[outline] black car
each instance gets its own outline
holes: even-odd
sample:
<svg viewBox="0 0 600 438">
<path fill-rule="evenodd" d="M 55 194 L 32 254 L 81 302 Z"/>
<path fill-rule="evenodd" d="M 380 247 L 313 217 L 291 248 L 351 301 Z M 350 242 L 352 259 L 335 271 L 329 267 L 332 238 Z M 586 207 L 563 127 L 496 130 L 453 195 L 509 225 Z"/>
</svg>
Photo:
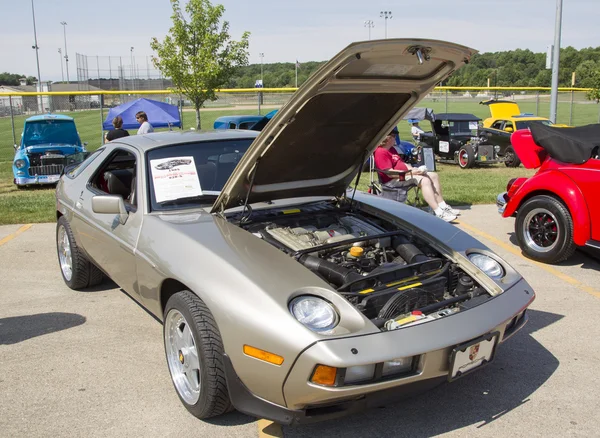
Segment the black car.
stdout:
<svg viewBox="0 0 600 438">
<path fill-rule="evenodd" d="M 486 133 L 480 132 L 479 127 L 480 118 L 472 114 L 462 113 L 445 113 L 435 114 L 428 110 L 426 119 L 431 122 L 431 131 L 420 133 L 419 146 L 432 149 L 439 162 L 457 164 L 462 168 L 469 168 L 477 164 L 492 164 L 501 161 L 494 146 L 488 143 L 488 137 Z"/>
</svg>

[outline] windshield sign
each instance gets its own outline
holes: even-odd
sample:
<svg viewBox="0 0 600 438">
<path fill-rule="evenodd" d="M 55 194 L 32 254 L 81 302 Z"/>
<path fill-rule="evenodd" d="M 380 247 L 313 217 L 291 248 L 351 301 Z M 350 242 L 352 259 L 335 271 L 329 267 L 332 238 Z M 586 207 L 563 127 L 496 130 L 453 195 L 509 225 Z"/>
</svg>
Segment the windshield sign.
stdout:
<svg viewBox="0 0 600 438">
<path fill-rule="evenodd" d="M 151 150 L 147 153 L 148 183 L 152 211 L 170 210 L 212 205 L 227 180 L 254 139 L 229 140 L 174 145 Z"/>
</svg>

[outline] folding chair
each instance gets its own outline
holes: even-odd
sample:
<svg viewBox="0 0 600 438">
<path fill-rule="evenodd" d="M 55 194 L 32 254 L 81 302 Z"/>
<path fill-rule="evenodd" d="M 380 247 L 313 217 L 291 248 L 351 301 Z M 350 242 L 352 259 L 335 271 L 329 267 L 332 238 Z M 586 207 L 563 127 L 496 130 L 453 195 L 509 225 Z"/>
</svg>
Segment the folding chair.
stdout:
<svg viewBox="0 0 600 438">
<path fill-rule="evenodd" d="M 420 187 L 413 181 L 407 181 L 405 186 L 391 188 L 384 185 L 381 180 L 381 174 L 382 170 L 376 168 L 374 164 L 374 159 L 372 156 L 369 163 L 370 173 L 370 178 L 369 193 L 399 202 L 405 203 L 417 208 L 422 204 L 420 197 Z M 414 200 L 410 201 L 409 198 L 409 194 L 412 189 L 415 193 Z M 377 174 L 377 182 L 375 182 L 374 173 Z M 410 169 L 404 173 L 406 174 L 411 174 Z"/>
</svg>

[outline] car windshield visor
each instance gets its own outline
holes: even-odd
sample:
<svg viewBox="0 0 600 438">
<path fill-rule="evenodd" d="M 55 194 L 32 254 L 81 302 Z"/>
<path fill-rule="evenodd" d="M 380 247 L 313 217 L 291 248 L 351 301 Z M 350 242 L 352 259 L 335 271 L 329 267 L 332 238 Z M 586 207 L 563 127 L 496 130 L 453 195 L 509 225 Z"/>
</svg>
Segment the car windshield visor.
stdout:
<svg viewBox="0 0 600 438">
<path fill-rule="evenodd" d="M 190 208 L 208 205 L 212 205 L 236 166 L 253 141 L 253 137 L 246 139 L 225 140 L 183 144 L 168 146 L 151 150 L 147 154 L 147 164 L 148 186 L 150 195 L 151 211 L 161 211 Z"/>
<path fill-rule="evenodd" d="M 57 120 L 51 119 L 49 120 L 43 120 L 28 122 L 26 123 L 23 135 L 23 144 L 26 146 L 31 146 L 45 144 L 56 144 L 81 145 L 79 137 L 74 122 L 70 120 Z"/>
</svg>

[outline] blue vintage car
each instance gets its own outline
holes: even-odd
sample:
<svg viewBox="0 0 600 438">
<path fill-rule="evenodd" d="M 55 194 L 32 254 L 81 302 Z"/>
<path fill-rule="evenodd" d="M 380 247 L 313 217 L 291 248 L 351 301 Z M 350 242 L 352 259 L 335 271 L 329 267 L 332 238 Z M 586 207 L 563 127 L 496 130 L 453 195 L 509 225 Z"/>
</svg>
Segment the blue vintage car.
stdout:
<svg viewBox="0 0 600 438">
<path fill-rule="evenodd" d="M 274 110 L 263 116 L 259 115 L 235 115 L 218 117 L 213 124 L 213 129 L 231 129 L 252 130 L 261 131 L 271 118 L 276 114 L 277 110 Z"/>
<path fill-rule="evenodd" d="M 81 141 L 74 122 L 73 118 L 63 115 L 46 114 L 29 117 L 25 122 L 20 145 L 15 145 L 15 156 L 13 162 L 14 183 L 20 188 L 29 185 L 52 184 L 57 182 L 63 170 L 64 166 L 82 161 L 87 154 L 85 146 Z"/>
</svg>

